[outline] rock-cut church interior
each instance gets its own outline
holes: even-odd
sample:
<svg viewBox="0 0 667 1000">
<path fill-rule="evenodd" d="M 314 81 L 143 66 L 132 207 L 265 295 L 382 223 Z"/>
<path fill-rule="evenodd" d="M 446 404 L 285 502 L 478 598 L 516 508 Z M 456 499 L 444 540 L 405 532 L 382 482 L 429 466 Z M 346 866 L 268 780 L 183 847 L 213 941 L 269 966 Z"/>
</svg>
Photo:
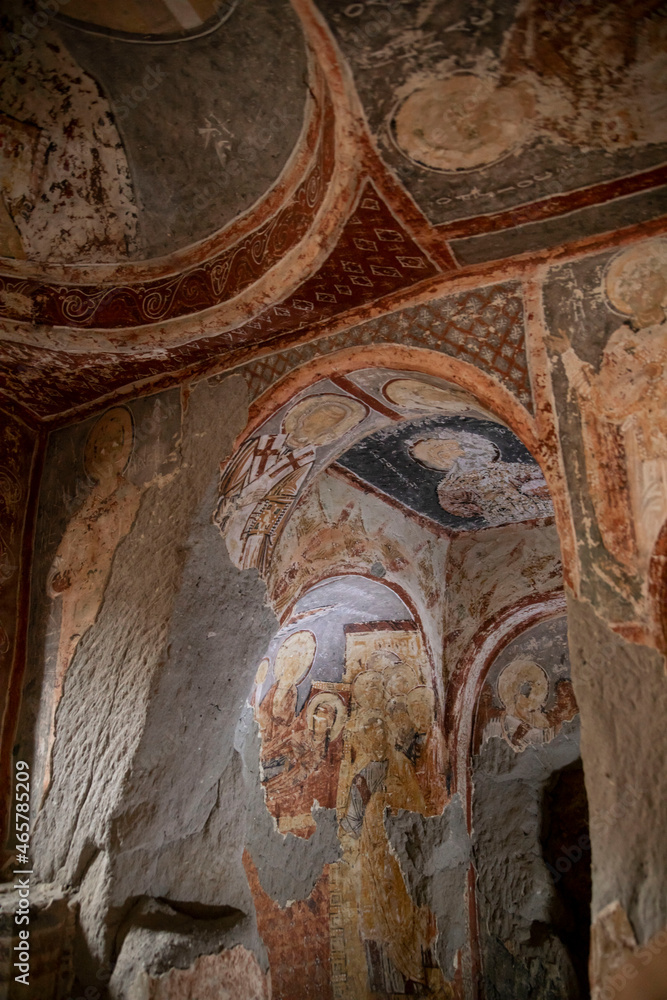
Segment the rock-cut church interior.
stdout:
<svg viewBox="0 0 667 1000">
<path fill-rule="evenodd" d="M 0 998 L 24 1000 L 667 1000 L 667 6 L 659 0 L 1 0 L 0 26 Z"/>
</svg>

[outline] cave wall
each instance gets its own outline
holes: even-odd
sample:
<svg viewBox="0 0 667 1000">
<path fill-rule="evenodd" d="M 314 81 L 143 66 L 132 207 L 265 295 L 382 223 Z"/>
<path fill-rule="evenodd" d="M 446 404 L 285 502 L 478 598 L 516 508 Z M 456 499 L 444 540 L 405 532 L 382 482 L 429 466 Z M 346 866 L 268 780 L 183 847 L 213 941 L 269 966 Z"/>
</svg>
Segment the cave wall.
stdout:
<svg viewBox="0 0 667 1000">
<path fill-rule="evenodd" d="M 8 798 L 13 779 L 12 770 L 17 710 L 20 703 L 23 668 L 25 657 L 27 606 L 27 567 L 30 563 L 34 509 L 34 490 L 39 477 L 40 456 L 38 434 L 8 412 L 0 411 L 0 687 L 1 693 L 0 716 L 3 720 L 2 733 L 2 765 L 0 771 L 0 828 L 3 844 L 8 822 Z M 6 859 L 3 849 L 2 865 Z"/>
<path fill-rule="evenodd" d="M 580 726 L 578 709 L 572 691 L 566 619 L 561 617 L 534 625 L 505 646 L 491 664 L 478 700 L 472 763 L 473 860 L 475 865 L 482 975 L 486 997 L 495 998 L 569 1000 L 586 995 L 587 967 L 585 942 L 589 921 L 586 875 L 590 867 L 590 840 L 578 841 L 588 835 L 583 779 L 579 783 L 583 809 L 568 823 L 562 795 L 554 808 L 549 801 L 558 779 L 571 774 L 579 762 Z M 561 891 L 572 871 L 583 880 L 584 900 L 575 902 Z M 570 780 L 568 808 L 576 808 L 574 785 Z M 585 947 L 581 961 L 577 947 Z M 568 858 L 578 858 L 576 867 Z M 567 933 L 573 932 L 574 946 Z"/>
<path fill-rule="evenodd" d="M 216 387 L 202 383 L 187 394 L 172 393 L 130 404 L 135 426 L 134 453 L 115 490 L 138 490 L 133 522 L 122 537 L 104 535 L 102 543 L 113 548 L 102 597 L 71 657 L 57 710 L 50 779 L 41 803 L 38 798 L 33 838 L 34 866 L 40 880 L 66 882 L 77 889 L 80 912 L 75 971 L 83 983 L 99 983 L 95 976 L 117 958 L 122 941 L 136 955 L 128 973 L 120 961 L 118 977 L 189 966 L 199 953 L 241 943 L 254 950 L 265 969 L 265 956 L 255 930 L 254 913 L 242 865 L 245 826 L 253 830 L 242 757 L 234 747 L 234 735 L 258 659 L 277 623 L 264 602 L 265 590 L 255 573 L 243 574 L 231 565 L 213 520 L 219 464 L 244 420 L 244 387 L 233 378 Z M 33 685 L 25 697 L 25 752 L 38 773 L 45 774 L 44 748 L 33 727 L 43 734 L 45 707 L 39 704 L 40 663 L 44 645 L 57 644 L 58 621 L 50 616 L 64 597 L 44 595 L 48 568 L 67 524 L 83 510 L 64 503 L 81 472 L 81 452 L 97 424 L 94 420 L 53 435 L 42 491 L 35 570 Z M 294 898 L 304 892 L 302 871 L 290 880 L 288 865 L 274 861 Z M 257 786 L 267 854 L 273 832 Z M 90 484 L 83 480 L 78 489 L 90 498 Z M 239 613 L 247 623 L 239 630 Z"/>
</svg>

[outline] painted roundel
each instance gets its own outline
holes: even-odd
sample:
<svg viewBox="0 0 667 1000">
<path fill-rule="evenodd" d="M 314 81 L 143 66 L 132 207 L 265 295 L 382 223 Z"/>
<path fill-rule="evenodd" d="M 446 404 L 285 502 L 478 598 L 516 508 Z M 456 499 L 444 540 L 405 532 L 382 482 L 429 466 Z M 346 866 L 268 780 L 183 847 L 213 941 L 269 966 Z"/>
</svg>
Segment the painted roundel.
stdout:
<svg viewBox="0 0 667 1000">
<path fill-rule="evenodd" d="M 624 251 L 613 259 L 607 271 L 605 281 L 605 290 L 611 306 L 623 315 L 632 317 L 637 326 L 642 327 L 660 323 L 664 320 L 667 306 L 667 239 L 646 242 Z"/>
<path fill-rule="evenodd" d="M 435 78 L 412 92 L 402 101 L 394 115 L 391 125 L 393 136 L 400 150 L 415 163 L 440 171 L 474 170 L 495 163 L 525 143 L 530 134 L 535 101 L 530 85 L 523 82 L 499 87 L 493 78 L 467 74 L 457 74 L 444 79 Z"/>
</svg>

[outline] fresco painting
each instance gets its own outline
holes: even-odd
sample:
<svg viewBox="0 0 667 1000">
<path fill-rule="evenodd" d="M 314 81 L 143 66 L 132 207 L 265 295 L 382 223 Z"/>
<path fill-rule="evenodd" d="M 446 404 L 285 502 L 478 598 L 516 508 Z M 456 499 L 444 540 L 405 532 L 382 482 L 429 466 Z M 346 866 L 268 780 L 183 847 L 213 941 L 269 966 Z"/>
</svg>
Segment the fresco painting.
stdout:
<svg viewBox="0 0 667 1000">
<path fill-rule="evenodd" d="M 264 433 L 249 439 L 224 469 L 219 486 L 220 497 L 215 518 L 226 540 L 230 556 L 239 568 L 255 567 L 266 573 L 280 531 L 315 462 L 318 449 L 333 444 L 358 425 L 366 417 L 367 409 L 361 403 L 343 394 L 324 393 L 305 397 L 288 409 L 277 433 Z"/>
<path fill-rule="evenodd" d="M 430 0 L 412 3 L 379 4 L 371 0 L 343 6 L 332 0 L 318 1 L 351 67 L 370 130 L 383 157 L 433 224 L 448 226 L 465 239 L 470 234 L 453 222 L 525 206 L 532 208 L 541 200 L 625 176 L 627 170 L 640 171 L 663 162 L 666 139 L 663 93 L 665 20 L 661 0 L 649 0 L 635 8 L 593 0 L 580 0 L 565 6 L 542 0 L 511 4 L 473 0 L 467 4 Z M 500 253 L 509 255 L 509 240 Z"/>
<path fill-rule="evenodd" d="M 481 412 L 479 404 L 473 396 L 456 385 L 444 383 L 438 384 L 422 379 L 410 377 L 411 378 L 392 378 L 382 386 L 382 393 L 389 401 L 400 409 L 409 412 L 432 412 L 455 415 L 471 411 Z M 381 376 L 383 372 L 375 370 L 372 375 Z M 363 381 L 357 376 L 357 380 L 363 385 Z"/>
<path fill-rule="evenodd" d="M 176 41 L 180 38 L 187 38 L 218 27 L 231 15 L 240 0 L 227 0 L 223 5 L 216 0 L 153 0 L 148 4 L 103 2 L 105 0 L 65 0 L 66 4 L 61 14 L 62 19 L 67 23 L 85 30 L 100 32 L 121 38 L 147 42 L 153 39 Z"/>
<path fill-rule="evenodd" d="M 551 743 L 561 730 L 565 722 L 569 722 L 579 714 L 570 675 L 566 624 L 564 619 L 557 619 L 528 631 L 508 646 L 492 665 L 480 695 L 477 712 L 475 753 L 479 752 L 481 746 L 493 737 L 502 739 L 518 754 L 529 748 Z"/>
<path fill-rule="evenodd" d="M 327 675 L 313 680 L 301 706 L 297 690 L 312 669 L 320 639 L 331 626 L 332 605 L 316 606 L 328 596 L 346 594 L 345 578 L 317 588 L 307 603 L 315 606 L 294 613 L 295 622 L 311 626 L 290 632 L 260 664 L 250 701 L 261 734 L 261 775 L 267 807 L 282 832 L 308 838 L 316 830 L 312 810 L 314 804 L 336 810 L 341 860 L 327 866 L 317 892 L 328 888 L 328 925 L 331 997 L 360 1000 L 366 997 L 407 995 L 444 998 L 452 995 L 435 959 L 433 950 L 437 932 L 434 916 L 427 907 L 417 905 L 409 893 L 384 827 L 385 810 L 407 810 L 427 817 L 440 814 L 448 798 L 446 787 L 447 755 L 437 709 L 430 662 L 419 626 L 409 617 L 394 620 L 346 621 L 350 613 L 337 616 L 338 642 L 329 652 Z M 270 956 L 284 927 L 284 919 L 269 920 L 259 917 Z M 277 996 L 287 996 L 282 979 L 289 972 L 271 968 Z M 251 880 L 260 914 L 269 904 Z M 382 585 L 365 580 L 368 595 L 386 590 Z"/>
<path fill-rule="evenodd" d="M 667 240 L 655 240 L 625 251 L 610 261 L 603 289 L 612 308 L 627 320 L 615 329 L 605 344 L 598 369 L 578 356 L 562 326 L 552 335 L 551 343 L 558 350 L 572 392 L 579 403 L 587 476 L 601 534 L 607 550 L 629 569 L 647 563 L 658 535 L 667 518 L 667 399 L 664 376 L 667 371 L 667 327 L 664 322 L 667 303 Z"/>
<path fill-rule="evenodd" d="M 389 496 L 402 495 L 412 509 L 453 530 L 463 530 L 480 527 L 491 527 L 553 516 L 553 507 L 546 482 L 539 467 L 511 431 L 497 423 L 470 416 L 443 416 L 403 423 L 399 426 L 380 431 L 354 446 L 337 461 L 355 476 Z M 428 387 L 429 397 L 436 387 Z"/>
<path fill-rule="evenodd" d="M 55 713 L 61 698 L 67 672 L 79 643 L 96 619 L 103 600 L 117 546 L 129 532 L 135 519 L 147 481 L 140 486 L 126 477 L 127 468 L 133 455 L 135 432 L 132 414 L 123 406 L 111 408 L 102 415 L 89 432 L 83 451 L 83 469 L 87 479 L 87 494 L 69 522 L 56 552 L 46 580 L 46 593 L 60 608 L 60 625 L 46 749 L 43 793 L 47 790 L 50 782 Z"/>
</svg>

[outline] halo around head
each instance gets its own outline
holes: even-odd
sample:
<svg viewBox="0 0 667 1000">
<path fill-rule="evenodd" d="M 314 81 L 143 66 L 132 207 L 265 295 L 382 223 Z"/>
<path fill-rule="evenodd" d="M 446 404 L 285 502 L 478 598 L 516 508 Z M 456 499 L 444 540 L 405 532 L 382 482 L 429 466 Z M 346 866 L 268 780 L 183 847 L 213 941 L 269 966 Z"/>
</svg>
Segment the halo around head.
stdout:
<svg viewBox="0 0 667 1000">
<path fill-rule="evenodd" d="M 613 307 L 622 314 L 633 317 L 641 327 L 661 323 L 665 318 L 665 310 L 667 306 L 667 240 L 652 240 L 630 248 L 613 259 L 606 273 L 605 288 L 608 299 Z"/>
<path fill-rule="evenodd" d="M 543 708 L 547 700 L 549 692 L 549 679 L 544 669 L 532 660 L 521 658 L 511 662 L 502 671 L 498 680 L 498 693 L 501 700 L 507 709 L 511 711 L 515 707 L 519 697 L 523 699 L 522 708 L 524 712 L 537 711 Z"/>
<path fill-rule="evenodd" d="M 341 733 L 346 721 L 346 708 L 341 698 L 336 694 L 329 692 L 321 692 L 314 697 L 308 704 L 306 711 L 306 719 L 308 728 L 312 733 L 314 717 L 317 711 L 323 706 L 327 706 L 332 708 L 334 713 L 334 718 L 329 737 L 329 743 L 333 742 Z"/>
<path fill-rule="evenodd" d="M 383 676 L 378 670 L 365 670 L 357 674 L 352 684 L 352 695 L 357 704 L 363 709 L 379 710 L 383 708 L 386 699 Z"/>
<path fill-rule="evenodd" d="M 389 649 L 382 648 L 373 651 L 367 658 L 365 665 L 365 670 L 382 671 L 394 666 L 403 662 L 398 654 L 394 651 Z"/>
<path fill-rule="evenodd" d="M 463 390 L 454 387 L 446 388 L 416 379 L 410 378 L 398 378 L 391 380 L 384 385 L 382 392 L 388 400 L 396 405 L 406 409 L 452 413 L 460 412 L 463 408 L 470 409 L 473 402 L 468 394 Z"/>
<path fill-rule="evenodd" d="M 415 461 L 427 468 L 439 471 L 449 471 L 454 465 L 467 470 L 483 468 L 499 459 L 499 450 L 496 444 L 482 435 L 466 431 L 444 430 L 437 436 L 432 436 L 419 439 L 409 446 L 410 453 Z"/>
<path fill-rule="evenodd" d="M 419 679 L 415 671 L 409 666 L 405 664 L 399 664 L 389 668 L 385 674 L 385 685 L 389 698 L 405 697 L 410 690 L 418 685 Z"/>
<path fill-rule="evenodd" d="M 255 681 L 255 685 L 260 688 L 264 683 L 268 674 L 270 663 L 269 657 L 264 657 L 260 662 L 256 672 Z"/>
<path fill-rule="evenodd" d="M 419 685 L 408 692 L 406 699 L 408 713 L 415 726 L 422 722 L 427 729 L 434 720 L 435 714 L 435 695 L 432 689 L 423 685 Z"/>
<path fill-rule="evenodd" d="M 295 404 L 284 417 L 283 429 L 287 436 L 287 442 L 291 447 L 320 446 L 329 444 L 337 440 L 363 420 L 367 413 L 366 407 L 356 400 L 341 394 L 328 393 L 309 396 Z"/>
<path fill-rule="evenodd" d="M 312 632 L 305 629 L 291 634 L 284 640 L 275 656 L 274 667 L 274 674 L 277 680 L 282 680 L 291 685 L 296 685 L 306 676 L 312 665 L 316 649 L 316 639 Z"/>
<path fill-rule="evenodd" d="M 435 170 L 450 172 L 478 169 L 502 159 L 524 143 L 530 134 L 535 107 L 535 97 L 531 86 L 523 81 L 500 87 L 493 77 L 462 73 L 443 78 L 432 78 L 423 83 L 404 99 L 394 114 L 392 129 L 398 148 L 412 161 Z"/>
<path fill-rule="evenodd" d="M 114 407 L 102 415 L 89 432 L 84 449 L 84 467 L 87 474 L 93 479 L 98 480 L 104 475 L 121 474 L 127 466 L 133 446 L 133 421 L 129 410 L 124 407 Z"/>
</svg>

